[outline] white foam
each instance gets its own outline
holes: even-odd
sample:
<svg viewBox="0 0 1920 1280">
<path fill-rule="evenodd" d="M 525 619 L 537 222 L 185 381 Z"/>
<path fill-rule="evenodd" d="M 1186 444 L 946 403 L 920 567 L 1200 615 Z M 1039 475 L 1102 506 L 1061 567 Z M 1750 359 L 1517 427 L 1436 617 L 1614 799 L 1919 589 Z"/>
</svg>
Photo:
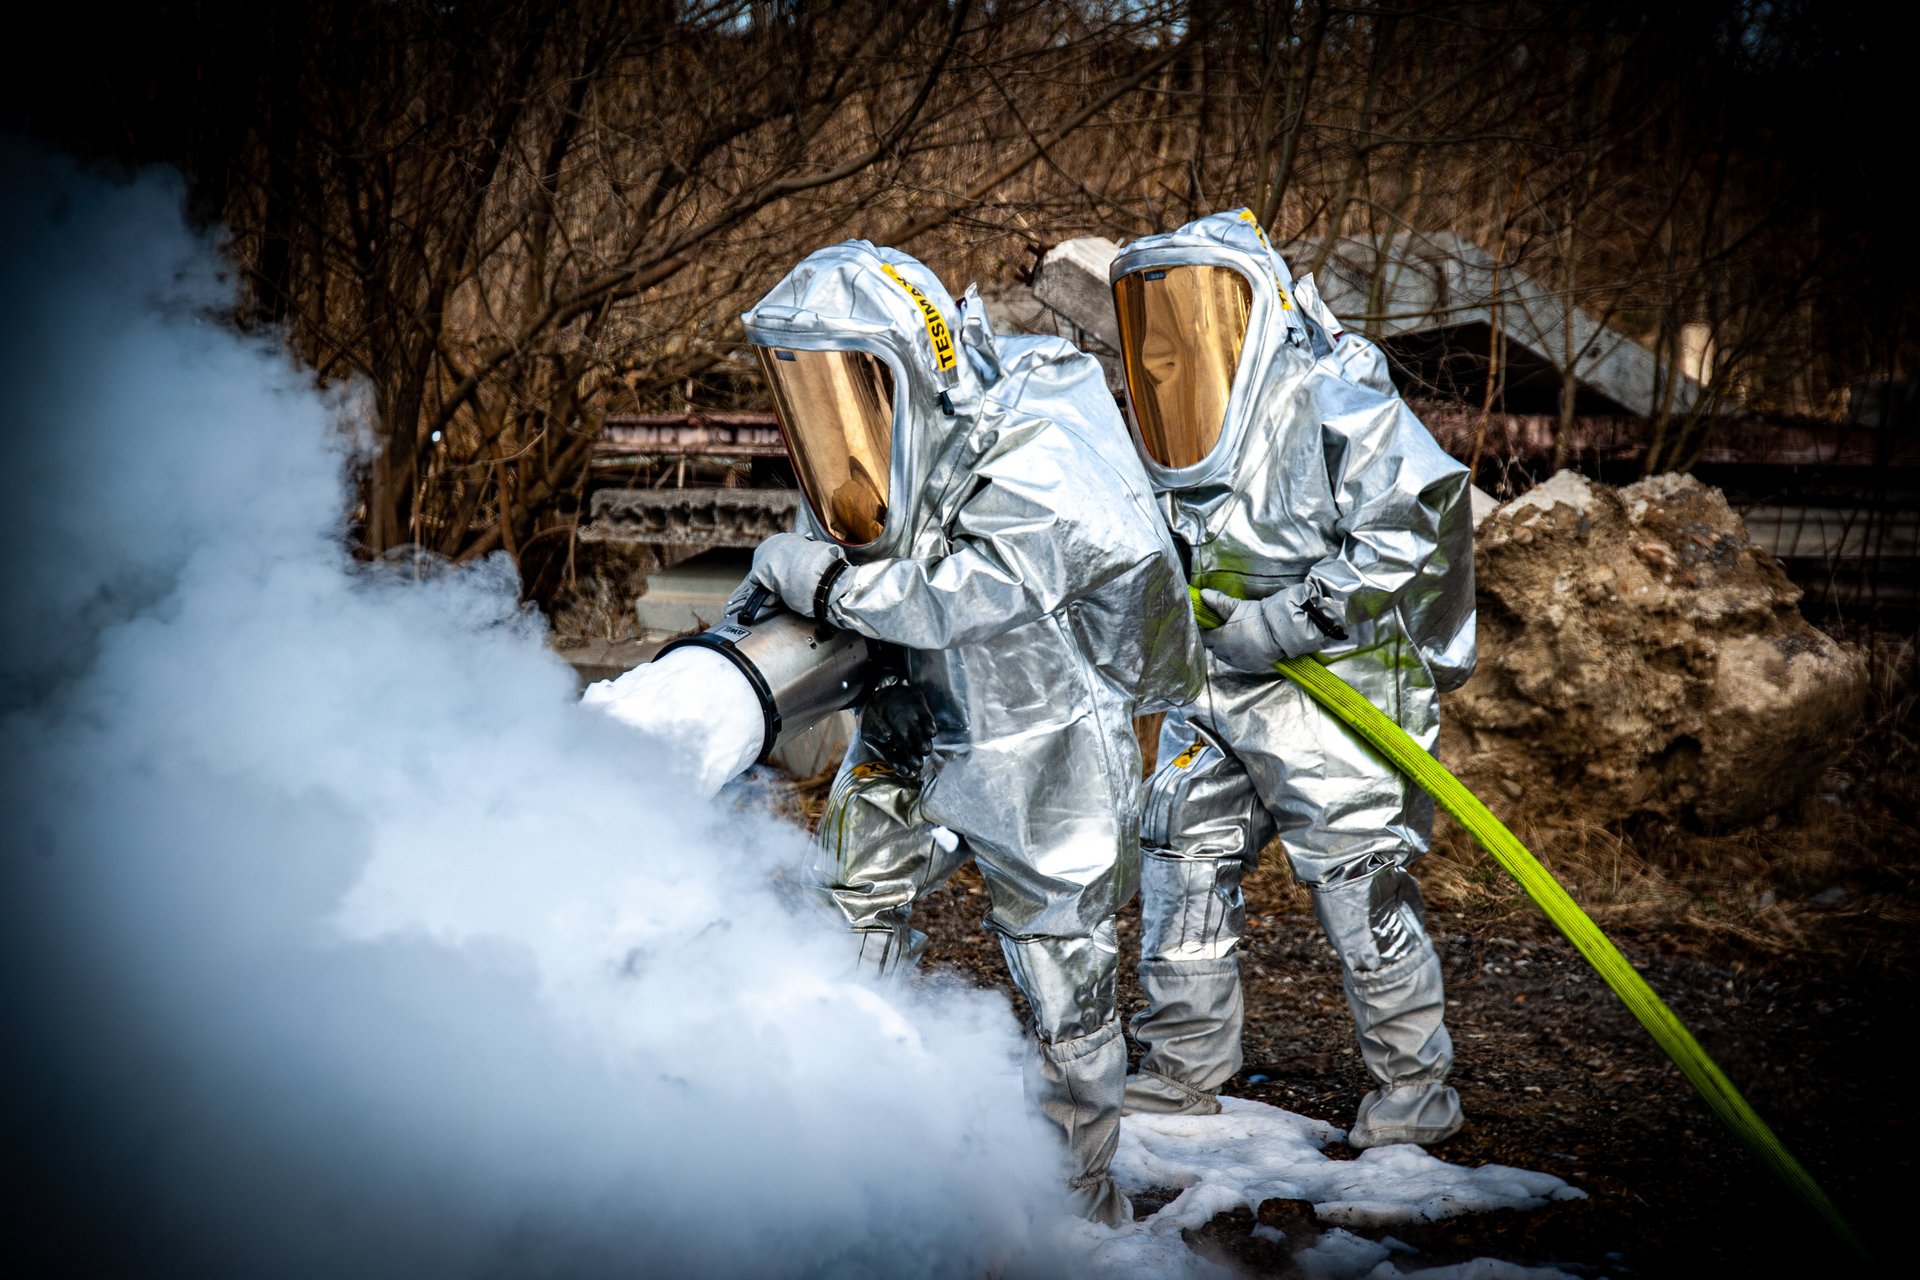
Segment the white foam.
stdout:
<svg viewBox="0 0 1920 1280">
<path fill-rule="evenodd" d="M 688 644 L 612 679 L 588 686 L 580 701 L 671 745 L 675 758 L 696 780 L 703 795 L 710 796 L 753 764 L 763 744 L 765 721 L 756 692 L 734 664 L 711 649 Z"/>
<path fill-rule="evenodd" d="M 269 339 L 231 332 L 232 278 L 183 219 L 177 180 L 112 184 L 0 144 L 0 302 L 15 320 L 0 356 L 15 415 L 0 504 L 32 538 L 5 562 L 0 658 L 0 1008 L 10 1051 L 0 1069 L 0 1133 L 35 1206 L 8 1254 L 68 1257 L 85 1273 L 436 1279 L 458 1276 L 982 1276 L 1060 1211 L 1064 1181 L 1022 1107 L 1017 1027 L 1003 995 L 962 984 L 869 986 L 853 978 L 845 930 L 798 909 L 776 874 L 807 857 L 805 832 L 745 807 L 704 802 L 673 747 L 585 709 L 504 557 L 463 566 L 365 565 L 343 545 L 351 423 Z M 694 658 L 671 706 L 721 739 L 720 682 Z M 716 771 L 742 758 L 736 732 Z"/>
</svg>

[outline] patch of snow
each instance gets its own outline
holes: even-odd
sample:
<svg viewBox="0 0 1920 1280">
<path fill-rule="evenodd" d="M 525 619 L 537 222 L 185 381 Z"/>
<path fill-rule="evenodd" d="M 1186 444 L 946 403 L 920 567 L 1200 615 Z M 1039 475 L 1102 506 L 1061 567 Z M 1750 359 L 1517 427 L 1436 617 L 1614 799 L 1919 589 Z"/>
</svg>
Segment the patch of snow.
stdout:
<svg viewBox="0 0 1920 1280">
<path fill-rule="evenodd" d="M 1382 1263 L 1366 1276 L 1364 1280 L 1396 1280 L 1403 1276 L 1416 1276 L 1421 1280 L 1576 1280 L 1571 1273 L 1549 1267 L 1531 1267 L 1490 1258 L 1480 1258 L 1465 1262 L 1411 1272 L 1403 1271 L 1390 1261 Z"/>
<path fill-rule="evenodd" d="M 1352 1172 L 1349 1195 L 1315 1202 L 1315 1211 L 1322 1219 L 1348 1225 L 1381 1226 L 1412 1221 L 1427 1222 L 1499 1209 L 1534 1209 L 1552 1201 L 1585 1198 L 1585 1194 L 1553 1175 L 1499 1165 L 1472 1168 L 1448 1163 L 1411 1144 L 1396 1144 L 1363 1151 L 1357 1160 L 1343 1163 Z"/>
<path fill-rule="evenodd" d="M 1473 1168 L 1448 1163 L 1409 1143 L 1373 1148 L 1353 1160 L 1334 1160 L 1322 1148 L 1346 1137 L 1337 1127 L 1251 1100 L 1223 1097 L 1221 1114 L 1210 1116 L 1128 1116 L 1112 1170 L 1129 1194 L 1154 1187 L 1179 1188 L 1182 1193 L 1148 1220 L 1155 1230 L 1173 1232 L 1202 1225 L 1221 1213 L 1275 1199 L 1306 1200 L 1321 1219 L 1347 1226 L 1374 1227 L 1429 1221 L 1504 1208 L 1534 1209 L 1550 1201 L 1583 1198 L 1585 1194 L 1553 1175 L 1496 1165 Z"/>
<path fill-rule="evenodd" d="M 1375 1275 L 1393 1252 L 1385 1245 L 1336 1228 L 1329 1231 L 1311 1246 L 1294 1254 L 1291 1259 L 1292 1266 L 1304 1280 L 1348 1280 L 1352 1277 Z M 1385 1269 L 1390 1276 L 1400 1274 L 1389 1266 Z"/>
<path fill-rule="evenodd" d="M 1078 1218 L 1057 1220 L 1049 1234 L 1055 1257 L 1027 1259 L 1029 1263 L 1057 1263 L 1057 1273 L 1094 1280 L 1134 1280 L 1143 1276 L 1158 1280 L 1233 1280 L 1234 1273 L 1194 1252 L 1178 1233 L 1153 1230 L 1150 1220 L 1110 1228 Z M 1033 1267 L 1033 1275 L 1046 1273 L 1039 1267 Z"/>
</svg>

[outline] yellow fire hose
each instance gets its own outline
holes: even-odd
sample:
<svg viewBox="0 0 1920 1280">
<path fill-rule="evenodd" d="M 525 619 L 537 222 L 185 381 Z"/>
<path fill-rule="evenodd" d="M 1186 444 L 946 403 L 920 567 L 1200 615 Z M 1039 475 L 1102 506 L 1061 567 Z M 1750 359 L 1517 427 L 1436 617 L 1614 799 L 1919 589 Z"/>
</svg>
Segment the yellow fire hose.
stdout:
<svg viewBox="0 0 1920 1280">
<path fill-rule="evenodd" d="M 1531 852 L 1463 784 L 1383 712 L 1321 664 L 1308 658 L 1277 662 L 1276 667 L 1427 792 L 1465 827 L 1519 883 L 1613 990 L 1737 1138 L 1816 1213 L 1858 1257 L 1869 1259 L 1863 1243 L 1814 1179 L 1788 1151 L 1682 1023 L 1619 950 Z M 1196 620 L 1203 629 L 1215 628 L 1223 620 L 1190 588 Z"/>
</svg>

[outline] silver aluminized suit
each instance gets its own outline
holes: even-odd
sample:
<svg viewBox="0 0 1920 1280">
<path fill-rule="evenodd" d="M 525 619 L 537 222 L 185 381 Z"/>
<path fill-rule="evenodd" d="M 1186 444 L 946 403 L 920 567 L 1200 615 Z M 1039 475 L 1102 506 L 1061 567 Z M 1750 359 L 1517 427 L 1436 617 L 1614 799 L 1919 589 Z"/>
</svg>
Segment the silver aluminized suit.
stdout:
<svg viewBox="0 0 1920 1280">
<path fill-rule="evenodd" d="M 1067 1135 L 1077 1207 L 1098 1220 L 1121 1221 L 1128 1211 L 1106 1170 L 1117 1141 L 1127 1057 L 1115 1006 L 1115 915 L 1136 887 L 1140 761 L 1133 716 L 1186 700 L 1199 685 L 1201 655 L 1174 549 L 1097 362 L 1056 338 L 994 338 L 974 292 L 958 306 L 928 269 L 908 256 L 855 240 L 811 254 L 743 318 L 751 340 L 767 348 L 854 348 L 885 360 L 893 379 L 892 498 L 881 535 L 857 549 L 827 598 L 828 622 L 907 649 L 908 678 L 925 694 L 938 728 L 921 777 L 896 773 L 856 736 L 837 776 L 818 833 L 813 878 L 861 940 L 861 963 L 881 973 L 913 962 L 925 940 L 908 925 L 914 900 L 973 856 L 991 893 L 991 926 L 1034 1017 L 1026 1078 L 1030 1100 Z M 952 849 L 933 839 L 936 824 L 959 836 Z M 825 537 L 825 520 L 811 511 L 814 533 Z"/>
<path fill-rule="evenodd" d="M 1283 676 L 1237 671 L 1208 654 L 1205 688 L 1192 704 L 1168 716 L 1143 808 L 1143 985 L 1151 1005 L 1133 1023 L 1144 1052 L 1141 1073 L 1129 1080 L 1129 1110 L 1215 1111 L 1215 1091 L 1239 1069 L 1243 1009 L 1237 957 L 1245 916 L 1240 882 L 1276 833 L 1339 959 L 1364 1061 L 1379 1086 L 1362 1101 L 1350 1140 L 1357 1146 L 1440 1140 L 1460 1126 L 1458 1095 L 1443 1083 L 1452 1061 L 1439 963 L 1427 932 L 1418 884 L 1405 868 L 1428 849 L 1433 803 Z M 1113 262 L 1112 278 L 1182 263 L 1233 267 L 1254 285 L 1247 329 L 1217 445 L 1200 462 L 1172 471 L 1142 452 L 1170 526 L 1187 551 L 1193 583 L 1251 601 L 1309 582 L 1348 633 L 1316 656 L 1431 750 L 1438 736 L 1437 693 L 1463 682 L 1475 662 L 1469 483 L 1465 470 L 1445 454 L 1395 392 L 1378 349 L 1341 329 L 1306 280 L 1299 289 L 1249 212 L 1218 214 L 1132 244 Z"/>
</svg>

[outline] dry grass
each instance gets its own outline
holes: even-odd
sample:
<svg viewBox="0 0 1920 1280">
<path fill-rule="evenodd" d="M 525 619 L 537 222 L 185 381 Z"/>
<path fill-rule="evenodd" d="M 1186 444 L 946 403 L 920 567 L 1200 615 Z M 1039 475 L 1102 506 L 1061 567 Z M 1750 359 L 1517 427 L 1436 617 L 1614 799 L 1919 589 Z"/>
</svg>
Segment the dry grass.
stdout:
<svg viewBox="0 0 1920 1280">
<path fill-rule="evenodd" d="M 581 572 L 571 575 L 557 593 L 548 611 L 549 623 L 559 645 L 601 640 L 617 641 L 637 637 L 640 629 L 634 605 L 649 575 L 662 567 L 662 557 L 650 548 L 588 543 L 580 547 Z"/>
<path fill-rule="evenodd" d="M 627 639 L 638 632 L 631 594 L 602 576 L 579 578 L 565 588 L 550 615 L 551 625 L 559 643 Z"/>
</svg>

